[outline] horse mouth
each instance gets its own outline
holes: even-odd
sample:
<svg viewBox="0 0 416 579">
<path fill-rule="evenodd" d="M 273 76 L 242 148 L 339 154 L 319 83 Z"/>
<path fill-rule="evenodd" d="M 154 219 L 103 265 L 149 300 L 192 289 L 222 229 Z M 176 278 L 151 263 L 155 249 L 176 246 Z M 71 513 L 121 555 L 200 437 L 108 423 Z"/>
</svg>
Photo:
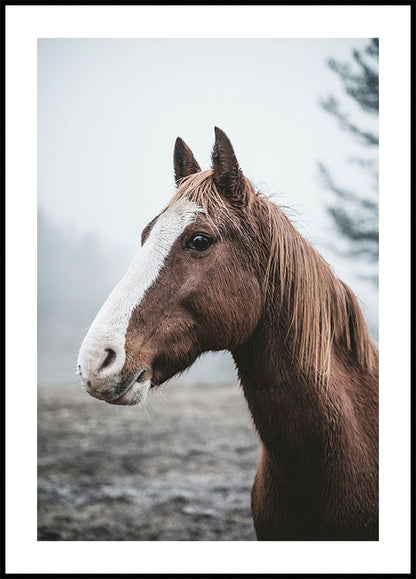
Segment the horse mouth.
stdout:
<svg viewBox="0 0 416 579">
<path fill-rule="evenodd" d="M 146 373 L 147 369 L 146 367 L 141 367 L 136 374 L 136 375 L 132 383 L 133 384 L 134 382 L 141 383 L 143 378 Z"/>
<path fill-rule="evenodd" d="M 120 396 L 115 399 L 106 401 L 111 404 L 122 405 L 135 405 L 144 402 L 147 397 L 148 392 L 151 386 L 151 382 L 150 379 L 144 380 L 147 371 L 147 367 L 142 367 L 137 372 L 127 387 L 123 389 L 123 391 Z"/>
</svg>

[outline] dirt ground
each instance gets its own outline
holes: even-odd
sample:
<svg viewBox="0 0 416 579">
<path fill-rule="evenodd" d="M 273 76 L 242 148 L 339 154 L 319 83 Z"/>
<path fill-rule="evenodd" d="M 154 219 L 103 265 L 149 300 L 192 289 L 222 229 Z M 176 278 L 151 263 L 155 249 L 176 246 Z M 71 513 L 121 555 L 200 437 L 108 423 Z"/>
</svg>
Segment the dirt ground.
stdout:
<svg viewBox="0 0 416 579">
<path fill-rule="evenodd" d="M 78 387 L 40 387 L 38 398 L 38 539 L 57 541 L 148 540 L 225 541 L 255 540 L 250 510 L 250 495 L 260 448 L 243 395 L 237 384 L 224 384 L 216 386 L 178 384 L 165 385 L 152 393 L 145 407 L 122 407 L 109 405 L 92 398 Z"/>
</svg>

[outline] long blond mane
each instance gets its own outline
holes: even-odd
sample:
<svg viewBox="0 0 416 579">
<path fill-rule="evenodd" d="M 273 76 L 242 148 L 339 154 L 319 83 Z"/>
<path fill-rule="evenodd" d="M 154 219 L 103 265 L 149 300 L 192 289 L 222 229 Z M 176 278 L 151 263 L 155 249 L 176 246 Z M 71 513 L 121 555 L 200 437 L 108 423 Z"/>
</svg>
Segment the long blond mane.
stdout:
<svg viewBox="0 0 416 579">
<path fill-rule="evenodd" d="M 329 379 L 334 348 L 338 348 L 363 369 L 371 370 L 375 361 L 376 349 L 372 341 L 357 299 L 349 288 L 336 277 L 328 264 L 294 227 L 282 210 L 266 196 L 255 191 L 248 179 L 244 178 L 244 184 L 250 191 L 253 202 L 259 204 L 257 214 L 264 215 L 267 221 L 260 229 L 268 238 L 263 241 L 269 249 L 264 280 L 265 291 L 275 296 L 277 317 L 282 310 L 286 313 L 288 320 L 287 334 L 284 338 L 288 350 L 292 353 L 293 359 L 306 377 L 325 385 Z M 170 204 L 185 199 L 191 200 L 203 209 L 206 214 L 226 226 L 227 221 L 241 227 L 241 220 L 220 193 L 214 183 L 212 170 L 197 172 L 182 180 L 175 195 Z M 250 239 L 255 253 L 258 240 Z M 250 231 L 250 227 L 243 227 L 243 234 Z"/>
</svg>

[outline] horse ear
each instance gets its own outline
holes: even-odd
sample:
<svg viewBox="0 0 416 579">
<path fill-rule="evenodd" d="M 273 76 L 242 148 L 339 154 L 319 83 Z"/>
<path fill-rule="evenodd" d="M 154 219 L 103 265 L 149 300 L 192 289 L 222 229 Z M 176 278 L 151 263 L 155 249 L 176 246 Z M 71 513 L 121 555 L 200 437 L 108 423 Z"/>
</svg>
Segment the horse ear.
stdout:
<svg viewBox="0 0 416 579">
<path fill-rule="evenodd" d="M 220 193 L 238 205 L 244 205 L 246 202 L 246 197 L 242 171 L 241 171 L 230 140 L 226 134 L 219 128 L 215 126 L 215 142 L 212 154 L 212 160 L 213 176 L 214 182 Z"/>
<path fill-rule="evenodd" d="M 179 184 L 180 180 L 190 175 L 201 171 L 201 168 L 195 159 L 191 150 L 179 136 L 175 141 L 174 156 L 174 170 L 176 183 Z"/>
</svg>

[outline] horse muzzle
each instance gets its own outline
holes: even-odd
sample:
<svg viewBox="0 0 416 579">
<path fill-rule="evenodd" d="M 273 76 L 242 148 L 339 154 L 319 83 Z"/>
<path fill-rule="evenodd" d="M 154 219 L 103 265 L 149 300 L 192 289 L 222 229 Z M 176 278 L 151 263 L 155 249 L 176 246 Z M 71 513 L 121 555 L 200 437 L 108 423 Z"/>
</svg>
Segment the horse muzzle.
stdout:
<svg viewBox="0 0 416 579">
<path fill-rule="evenodd" d="M 123 405 L 131 405 L 140 403 L 144 401 L 150 388 L 150 372 L 146 366 L 142 366 L 132 375 L 126 378 L 122 374 L 126 358 L 124 348 L 117 345 L 95 340 L 88 340 L 83 343 L 80 352 L 78 362 L 78 373 L 85 389 L 91 396 L 109 403 Z"/>
</svg>

